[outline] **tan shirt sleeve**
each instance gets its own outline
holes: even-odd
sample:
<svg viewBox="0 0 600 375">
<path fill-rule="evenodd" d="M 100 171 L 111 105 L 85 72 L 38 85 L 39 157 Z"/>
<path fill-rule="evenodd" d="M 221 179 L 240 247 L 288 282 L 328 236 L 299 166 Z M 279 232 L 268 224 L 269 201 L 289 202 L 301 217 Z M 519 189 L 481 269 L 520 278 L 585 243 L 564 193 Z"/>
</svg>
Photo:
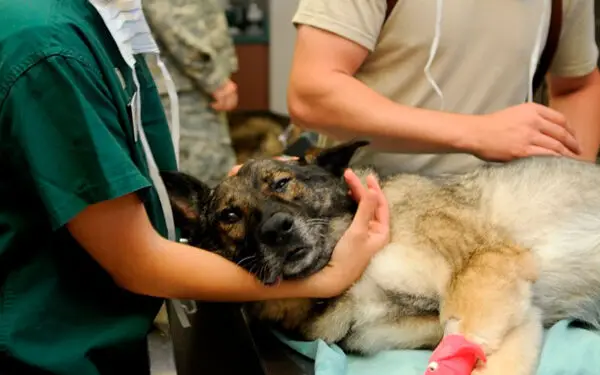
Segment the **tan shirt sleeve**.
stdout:
<svg viewBox="0 0 600 375">
<path fill-rule="evenodd" d="M 307 25 L 328 31 L 350 40 L 364 47 L 370 51 L 374 50 L 384 18 L 386 9 L 386 0 L 300 0 L 299 6 L 293 18 L 294 25 L 302 24 Z"/>
<path fill-rule="evenodd" d="M 594 0 L 569 0 L 564 3 L 563 15 L 564 14 L 560 40 L 552 65 L 550 68 L 550 73 L 557 76 L 576 77 L 587 75 L 596 67 L 598 59 L 598 48 L 595 39 L 595 29 Z"/>
</svg>

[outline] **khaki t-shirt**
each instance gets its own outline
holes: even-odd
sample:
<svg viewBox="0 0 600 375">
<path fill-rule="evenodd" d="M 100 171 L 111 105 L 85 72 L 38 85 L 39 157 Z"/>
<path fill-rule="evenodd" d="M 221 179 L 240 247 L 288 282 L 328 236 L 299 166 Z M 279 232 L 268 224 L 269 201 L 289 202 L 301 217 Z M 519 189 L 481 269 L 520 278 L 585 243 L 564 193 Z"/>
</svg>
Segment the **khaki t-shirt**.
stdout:
<svg viewBox="0 0 600 375">
<path fill-rule="evenodd" d="M 529 88 L 529 69 L 532 52 L 537 39 L 540 22 L 544 22 L 542 37 L 546 40 L 549 17 L 542 17 L 544 0 L 485 0 L 443 0 L 441 31 L 438 48 L 430 70 L 444 97 L 444 111 L 473 114 L 488 113 L 525 102 Z M 387 21 L 383 24 L 386 7 L 386 0 L 300 0 L 299 8 L 293 19 L 294 25 L 305 24 L 335 33 L 359 44 L 371 51 L 355 77 L 379 93 L 401 104 L 436 110 L 441 109 L 441 101 L 424 73 L 435 31 L 436 0 L 399 0 Z M 580 76 L 590 73 L 597 64 L 598 49 L 595 42 L 593 0 L 563 0 L 563 28 L 558 48 L 550 72 L 560 76 Z M 440 173 L 464 171 L 484 162 L 474 156 L 464 154 L 420 155 L 377 153 L 368 147 L 356 153 L 352 166 L 371 164 L 383 174 L 398 172 Z"/>
</svg>

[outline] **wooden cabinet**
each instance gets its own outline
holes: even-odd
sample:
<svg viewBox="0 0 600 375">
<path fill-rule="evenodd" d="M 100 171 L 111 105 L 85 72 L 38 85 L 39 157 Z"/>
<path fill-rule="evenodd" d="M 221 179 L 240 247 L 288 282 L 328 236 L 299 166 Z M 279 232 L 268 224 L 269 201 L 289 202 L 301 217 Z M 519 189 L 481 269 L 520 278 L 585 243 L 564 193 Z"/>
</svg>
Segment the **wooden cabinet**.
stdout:
<svg viewBox="0 0 600 375">
<path fill-rule="evenodd" d="M 265 111 L 269 110 L 269 45 L 265 43 L 245 43 L 236 45 L 236 49 L 239 65 L 238 71 L 232 76 L 232 80 L 238 85 L 239 102 L 237 111 Z"/>
</svg>

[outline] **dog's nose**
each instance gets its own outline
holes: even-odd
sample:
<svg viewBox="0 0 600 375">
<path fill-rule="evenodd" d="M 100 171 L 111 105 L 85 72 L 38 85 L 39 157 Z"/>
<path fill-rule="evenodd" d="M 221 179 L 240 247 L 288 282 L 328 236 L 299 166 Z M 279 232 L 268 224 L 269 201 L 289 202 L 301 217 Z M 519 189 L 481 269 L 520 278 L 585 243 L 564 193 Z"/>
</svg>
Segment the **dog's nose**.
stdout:
<svg viewBox="0 0 600 375">
<path fill-rule="evenodd" d="M 285 244 L 290 238 L 293 226 L 293 215 L 286 213 L 280 212 L 273 215 L 262 224 L 260 231 L 260 239 L 264 244 L 272 246 Z"/>
</svg>

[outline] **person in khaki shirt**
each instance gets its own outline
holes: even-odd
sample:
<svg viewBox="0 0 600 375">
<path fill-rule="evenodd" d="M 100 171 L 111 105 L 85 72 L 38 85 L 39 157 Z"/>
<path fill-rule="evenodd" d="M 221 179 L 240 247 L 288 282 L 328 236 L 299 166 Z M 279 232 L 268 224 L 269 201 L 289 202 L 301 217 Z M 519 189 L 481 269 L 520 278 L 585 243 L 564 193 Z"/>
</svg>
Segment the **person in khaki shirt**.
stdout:
<svg viewBox="0 0 600 375">
<path fill-rule="evenodd" d="M 385 23 L 386 0 L 301 0 L 293 21 L 298 29 L 288 93 L 288 105 L 293 122 L 303 128 L 318 132 L 330 143 L 358 137 L 370 139 L 371 146 L 360 151 L 351 165 L 372 165 L 383 175 L 402 171 L 433 174 L 466 171 L 487 161 L 504 161 L 536 154 L 558 154 L 594 161 L 600 145 L 600 81 L 597 67 L 598 51 L 594 37 L 594 0 L 563 0 L 563 24 L 557 51 L 547 76 L 550 100 L 549 107 L 525 101 L 531 89 L 532 76 L 547 35 L 551 0 L 480 0 L 399 0 Z"/>
</svg>

